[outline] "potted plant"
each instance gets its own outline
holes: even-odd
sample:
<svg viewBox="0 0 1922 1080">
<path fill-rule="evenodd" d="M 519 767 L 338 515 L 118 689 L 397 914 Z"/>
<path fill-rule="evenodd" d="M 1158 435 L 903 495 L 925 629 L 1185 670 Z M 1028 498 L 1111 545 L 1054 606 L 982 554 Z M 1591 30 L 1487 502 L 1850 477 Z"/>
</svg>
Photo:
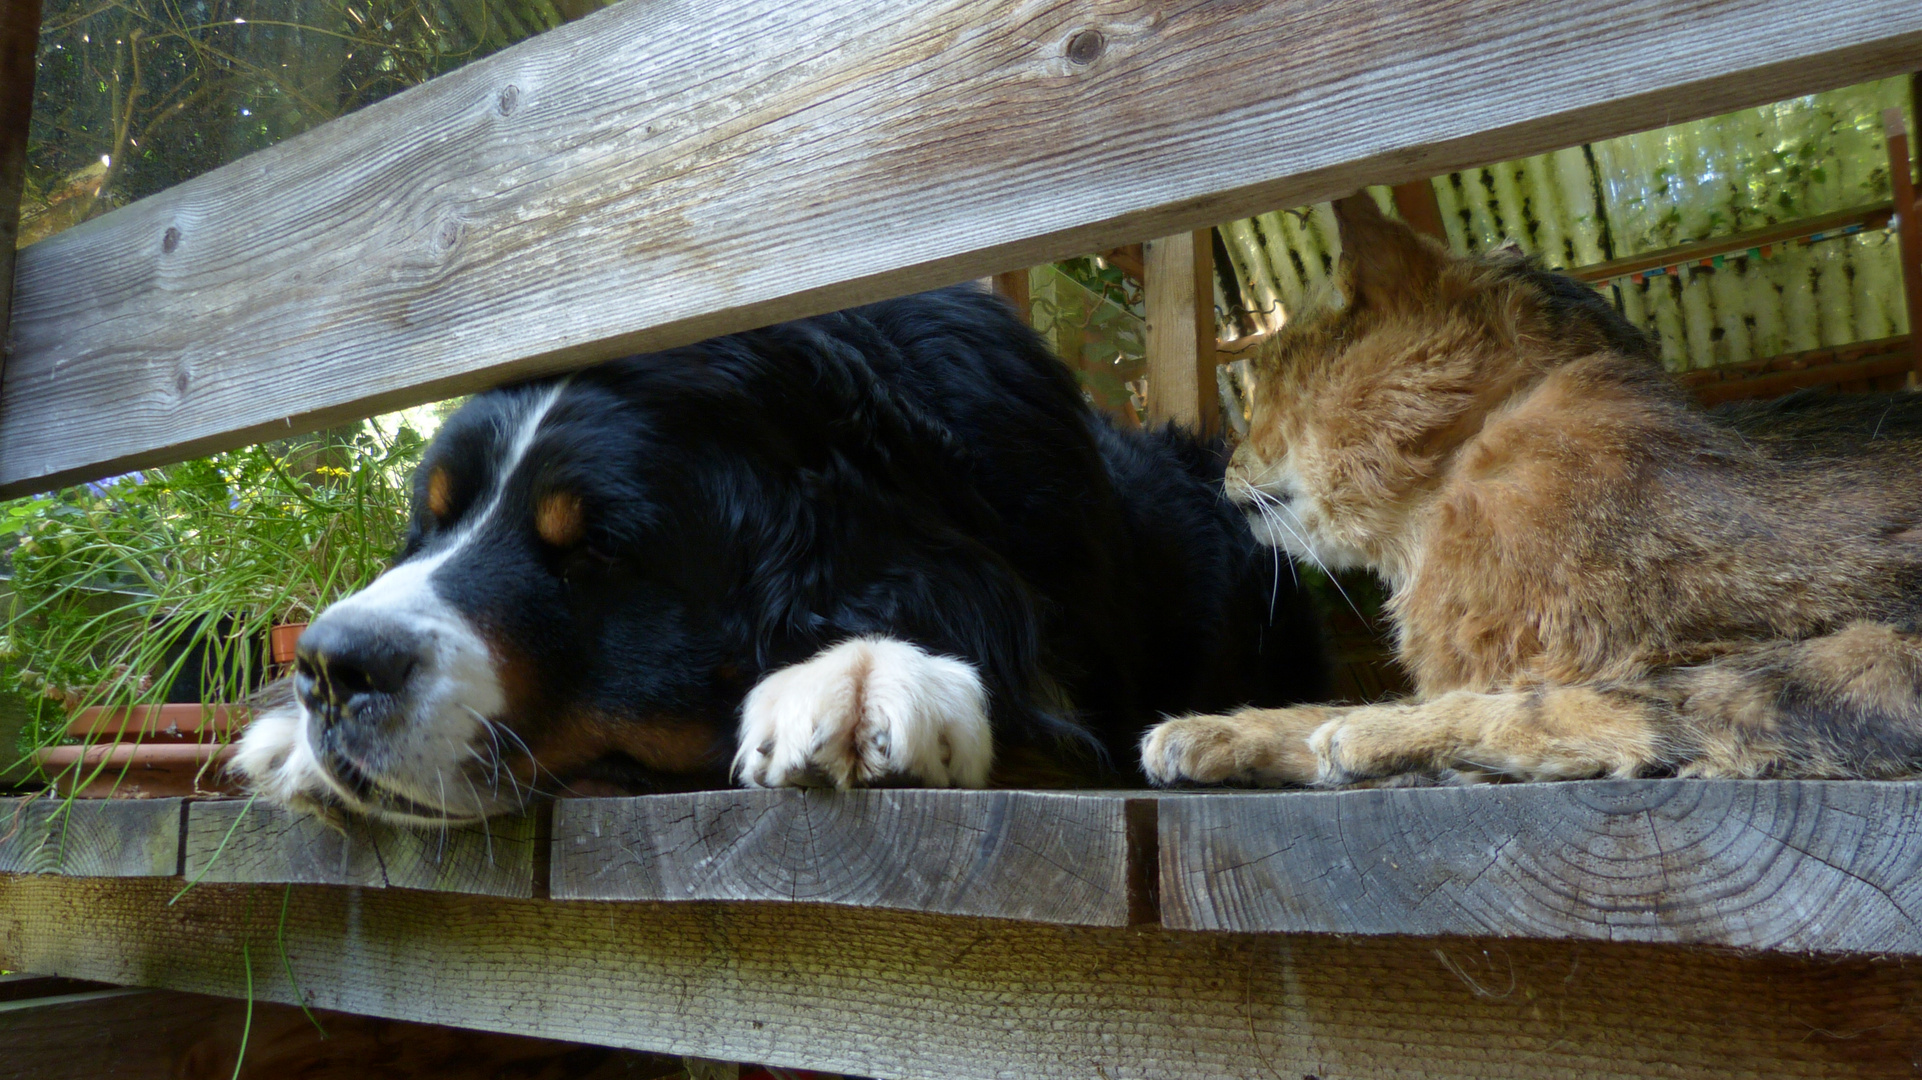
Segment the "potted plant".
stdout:
<svg viewBox="0 0 1922 1080">
<path fill-rule="evenodd" d="M 425 442 L 412 425 L 384 418 L 297 441 L 258 446 L 0 506 L 0 537 L 10 541 L 12 607 L 0 645 L 0 677 L 32 697 L 29 721 L 14 763 L 32 762 L 57 792 L 84 797 L 216 794 L 229 790 L 223 767 L 233 735 L 248 717 L 243 702 L 284 670 L 300 627 L 322 606 L 370 581 L 397 547 L 405 526 L 411 471 Z"/>
</svg>

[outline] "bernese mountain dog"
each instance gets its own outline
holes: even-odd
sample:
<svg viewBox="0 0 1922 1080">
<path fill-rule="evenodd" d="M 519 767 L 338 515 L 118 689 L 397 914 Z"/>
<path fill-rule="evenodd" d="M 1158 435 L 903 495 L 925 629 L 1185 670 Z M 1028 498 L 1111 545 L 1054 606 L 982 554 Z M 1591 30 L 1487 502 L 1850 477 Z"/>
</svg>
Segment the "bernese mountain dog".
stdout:
<svg viewBox="0 0 1922 1080">
<path fill-rule="evenodd" d="M 1318 620 L 1284 556 L 1259 546 L 1221 491 L 1223 451 L 1177 431 L 1122 432 L 1087 406 L 1070 372 L 1004 302 L 968 285 L 719 338 L 481 393 L 447 422 L 417 468 L 410 532 L 394 565 L 367 588 L 332 605 L 305 630 L 282 702 L 259 711 L 237 750 L 235 765 L 261 796 L 295 807 L 428 823 L 514 810 L 531 793 L 640 793 L 722 786 L 1059 785 L 1135 783 L 1137 738 L 1165 714 L 1320 700 L 1327 680 Z"/>
</svg>

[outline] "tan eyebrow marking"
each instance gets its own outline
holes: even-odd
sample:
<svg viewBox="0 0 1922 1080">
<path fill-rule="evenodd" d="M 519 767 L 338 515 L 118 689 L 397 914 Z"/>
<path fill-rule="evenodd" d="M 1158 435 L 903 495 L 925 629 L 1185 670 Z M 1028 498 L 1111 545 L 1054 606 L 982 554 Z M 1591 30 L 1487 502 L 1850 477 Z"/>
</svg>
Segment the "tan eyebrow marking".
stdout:
<svg viewBox="0 0 1922 1080">
<path fill-rule="evenodd" d="M 452 511 L 452 481 L 445 468 L 437 466 L 429 475 L 427 487 L 427 508 L 434 517 L 445 519 Z"/>
<path fill-rule="evenodd" d="M 536 527 L 543 540 L 556 547 L 568 547 L 579 541 L 584 527 L 584 517 L 581 499 L 573 492 L 554 492 L 541 497 L 536 510 Z"/>
</svg>

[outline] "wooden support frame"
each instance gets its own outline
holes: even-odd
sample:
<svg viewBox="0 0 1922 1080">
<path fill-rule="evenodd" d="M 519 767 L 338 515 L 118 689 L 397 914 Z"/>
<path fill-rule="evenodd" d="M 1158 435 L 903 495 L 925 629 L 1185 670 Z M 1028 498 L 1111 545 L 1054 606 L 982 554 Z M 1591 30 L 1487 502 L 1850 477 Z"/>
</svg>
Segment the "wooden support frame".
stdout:
<svg viewBox="0 0 1922 1080">
<path fill-rule="evenodd" d="M 1911 965 L 1861 958 L 1757 957 L 1663 946 L 1450 938 L 1368 938 L 1073 927 L 801 904 L 560 903 L 407 891 L 292 886 L 284 936 L 278 927 L 284 887 L 198 886 L 169 908 L 175 883 L 32 878 L 0 883 L 0 943 L 10 964 L 238 998 L 247 992 L 241 943 L 253 943 L 252 993 L 262 1001 L 296 1001 L 273 943 L 280 939 L 308 1003 L 345 1012 L 654 1051 L 887 1078 L 1073 1078 L 1422 1077 L 1492 1080 L 1558 1075 L 1622 1077 L 1893 1077 L 1910 1068 L 1922 980 Z"/>
<path fill-rule="evenodd" d="M 1282 2 L 1184 8 L 1145 24 L 1079 0 L 1018 14 L 994 0 L 900 3 L 727 0 L 698 8 L 622 3 L 24 250 L 19 258 L 14 360 L 0 395 L 0 496 L 252 442 L 519 377 L 1203 226 L 1249 212 L 1543 150 L 1910 70 L 1922 45 L 1922 9 L 1906 0 L 1854 0 L 1815 8 L 1785 0 L 1732 5 L 1706 0 L 1463 0 L 1458 4 L 1304 5 Z M 1580 49 L 1585 77 L 1567 78 L 1566 50 Z M 1276 41 L 1321 41 L 1322 50 L 1274 49 Z"/>
<path fill-rule="evenodd" d="M 1785 222 L 1771 226 L 1698 241 L 1567 270 L 1566 274 L 1579 280 L 1595 282 L 1604 281 L 1660 267 L 1675 266 L 1718 255 L 1746 252 L 1751 249 L 1811 235 L 1854 227 L 1877 229 L 1889 223 L 1896 204 L 1889 201 Z"/>
<path fill-rule="evenodd" d="M 4 374 L 12 298 L 16 246 L 19 234 L 19 210 L 25 172 L 27 139 L 31 116 L 41 13 L 40 0 L 0 0 L 0 374 Z"/>
<path fill-rule="evenodd" d="M 991 291 L 1007 300 L 1025 322 L 1032 322 L 1032 300 L 1029 270 L 1023 269 L 994 274 L 991 279 Z"/>
<path fill-rule="evenodd" d="M 1210 435 L 1221 430 L 1220 405 L 1216 381 L 1216 337 L 1213 296 L 1214 286 L 1212 228 L 1207 228 L 1147 242 L 1143 247 L 1143 278 L 1146 310 L 1147 418 L 1150 423 L 1174 423 Z"/>
<path fill-rule="evenodd" d="M 1900 383 L 1914 368 L 1911 338 L 1905 335 L 1684 372 L 1677 376 L 1701 404 L 1712 406 L 1730 401 L 1774 398 L 1797 390 L 1823 386 L 1840 387 Z"/>
<path fill-rule="evenodd" d="M 230 884 L 204 880 L 170 903 L 190 878 L 0 875 L 0 967 L 235 997 L 251 985 L 241 946 L 252 946 L 251 991 L 263 1001 L 295 1002 L 291 968 L 309 1005 L 371 1016 L 879 1077 L 1395 1076 L 1890 1076 L 1911 1068 L 1922 995 L 1922 930 L 1910 915 L 1922 898 L 1922 783 L 1786 781 L 1599 781 L 1469 788 L 1312 793 L 722 792 L 557 804 L 550 862 L 518 871 L 553 881 L 555 900 L 496 896 L 462 878 L 372 888 L 360 870 L 296 878 L 272 864 L 290 853 L 277 828 L 229 830 Z M 1038 858 L 1063 876 L 1116 885 L 1100 859 L 1158 868 L 1123 926 L 1101 905 L 1034 922 L 1035 898 L 993 883 Z M 187 847 L 233 823 L 237 803 L 187 805 Z M 1044 832 L 1066 798 L 1086 834 Z M 972 916 L 936 911 L 978 883 Z M 130 812 L 125 801 L 95 805 L 102 816 Z"/>
<path fill-rule="evenodd" d="M 307 884 L 563 901 L 796 903 L 1089 927 L 1161 926 L 1170 930 L 1524 938 L 1684 945 L 1827 954 L 1921 957 L 1922 859 L 1922 781 L 1594 781 L 1413 790 L 1269 793 L 730 790 L 621 799 L 570 800 L 482 827 L 413 830 L 351 822 L 343 832 L 245 800 L 80 800 L 66 813 L 55 800 L 0 800 L 0 820 L 22 824 L 0 847 L 0 873 L 172 878 L 241 885 Z"/>
<path fill-rule="evenodd" d="M 0 976 L 0 1044 L 7 1048 L 3 1076 L 35 1080 L 177 1080 L 182 1077 L 537 1076 L 547 1080 L 659 1080 L 686 1075 L 678 1058 L 323 1011 L 310 1017 L 292 1005 L 179 992 L 129 988 L 35 976 Z M 235 1072 L 244 1032 L 247 1050 L 243 1071 Z"/>
<path fill-rule="evenodd" d="M 1899 231 L 1899 261 L 1910 331 L 1909 338 L 1913 361 L 1914 385 L 1922 386 L 1922 201 L 1918 201 L 1915 183 L 1910 173 L 1910 139 L 1900 108 L 1892 107 L 1883 111 L 1895 215 Z"/>
<path fill-rule="evenodd" d="M 1448 239 L 1439 203 L 1431 180 L 1422 179 L 1392 186 L 1392 194 L 1397 213 L 1413 229 L 1447 243 Z"/>
</svg>

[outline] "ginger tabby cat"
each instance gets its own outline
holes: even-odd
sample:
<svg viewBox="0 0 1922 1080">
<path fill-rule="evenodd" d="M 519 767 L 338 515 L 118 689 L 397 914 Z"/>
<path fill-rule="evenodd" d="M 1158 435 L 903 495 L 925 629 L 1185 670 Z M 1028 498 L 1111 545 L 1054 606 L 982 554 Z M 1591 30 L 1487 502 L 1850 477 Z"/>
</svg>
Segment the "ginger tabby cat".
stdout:
<svg viewBox="0 0 1922 1080">
<path fill-rule="evenodd" d="M 1364 195 L 1340 202 L 1343 304 L 1293 321 L 1262 351 L 1251 433 L 1234 453 L 1226 488 L 1265 542 L 1333 569 L 1368 567 L 1388 582 L 1399 657 L 1416 684 L 1412 698 L 1367 706 L 1312 706 L 1171 719 L 1143 741 L 1144 769 L 1156 782 L 1335 785 L 1447 778 L 1720 777 L 1893 777 L 1917 774 L 1922 749 L 1922 394 L 1797 397 L 1705 412 L 1657 364 L 1651 344 L 1590 287 L 1508 258 L 1464 261 L 1386 217 Z"/>
</svg>

